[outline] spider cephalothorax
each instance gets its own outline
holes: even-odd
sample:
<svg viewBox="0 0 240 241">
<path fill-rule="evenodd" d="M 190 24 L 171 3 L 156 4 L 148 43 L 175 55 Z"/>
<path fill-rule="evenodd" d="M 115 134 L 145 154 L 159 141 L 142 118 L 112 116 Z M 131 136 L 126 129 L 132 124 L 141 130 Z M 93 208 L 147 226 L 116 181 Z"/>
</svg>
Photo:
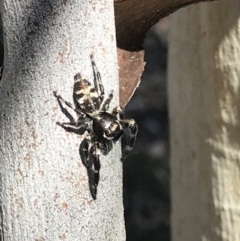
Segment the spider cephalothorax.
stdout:
<svg viewBox="0 0 240 241">
<path fill-rule="evenodd" d="M 100 151 L 105 155 L 111 151 L 112 147 L 112 143 L 116 142 L 124 133 L 124 129 L 128 127 L 129 134 L 126 145 L 123 149 L 123 159 L 133 147 L 135 142 L 138 129 L 135 121 L 131 119 L 123 119 L 123 108 L 119 106 L 114 108 L 110 114 L 108 111 L 109 105 L 113 97 L 113 91 L 109 94 L 108 98 L 104 101 L 105 94 L 101 79 L 101 76 L 97 68 L 92 56 L 91 57 L 92 65 L 96 87 L 94 88 L 89 81 L 83 78 L 79 72 L 74 77 L 75 84 L 74 85 L 74 91 L 73 95 L 75 107 L 70 103 L 66 101 L 54 91 L 54 96 L 76 112 L 79 116 L 77 120 L 73 120 L 68 123 L 61 123 L 57 122 L 57 124 L 70 131 L 78 133 L 79 130 L 85 130 L 89 133 L 87 135 L 80 145 L 79 152 L 83 163 L 88 170 L 90 190 L 93 199 L 96 199 L 97 192 L 97 188 L 99 181 L 100 159 L 99 161 Z"/>
</svg>

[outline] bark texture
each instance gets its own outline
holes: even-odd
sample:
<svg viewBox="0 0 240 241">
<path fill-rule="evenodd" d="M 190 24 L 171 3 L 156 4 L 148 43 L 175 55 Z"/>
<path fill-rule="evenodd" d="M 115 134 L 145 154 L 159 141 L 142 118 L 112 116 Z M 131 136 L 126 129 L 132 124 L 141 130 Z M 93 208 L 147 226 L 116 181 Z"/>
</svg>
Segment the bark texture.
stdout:
<svg viewBox="0 0 240 241">
<path fill-rule="evenodd" d="M 107 157 L 101 156 L 101 173 L 97 200 L 93 201 L 89 192 L 87 172 L 80 159 L 78 149 L 83 137 L 69 132 L 56 125 L 56 121 L 65 122 L 69 121 L 60 109 L 56 100 L 53 96 L 53 91 L 57 90 L 66 100 L 72 102 L 73 77 L 77 72 L 81 72 L 83 76 L 93 82 L 93 74 L 89 55 L 94 54 L 96 62 L 101 73 L 106 95 L 113 89 L 114 97 L 110 109 L 118 104 L 119 89 L 118 84 L 117 51 L 116 53 L 113 1 L 98 0 L 88 1 L 84 0 L 74 1 L 34 1 L 28 0 L 24 1 L 4 0 L 1 7 L 3 22 L 5 50 L 4 66 L 5 70 L 0 86 L 0 138 L 1 204 L 1 240 L 8 241 L 18 240 L 25 241 L 48 241 L 67 240 L 71 241 L 88 240 L 125 240 L 122 197 L 122 165 L 120 161 L 120 144 L 115 145 L 113 149 Z"/>
<path fill-rule="evenodd" d="M 240 93 L 239 89 L 240 85 L 239 79 L 240 73 L 240 21 L 239 12 L 240 4 L 238 0 L 230 1 L 223 0 L 215 3 L 200 4 L 183 9 L 174 14 L 171 19 L 172 26 L 170 36 L 169 69 L 169 97 L 171 140 L 171 162 L 172 178 L 171 182 L 172 202 L 172 241 L 208 240 L 215 241 L 235 241 L 240 239 L 240 211 L 239 207 L 240 197 L 240 112 Z"/>
</svg>

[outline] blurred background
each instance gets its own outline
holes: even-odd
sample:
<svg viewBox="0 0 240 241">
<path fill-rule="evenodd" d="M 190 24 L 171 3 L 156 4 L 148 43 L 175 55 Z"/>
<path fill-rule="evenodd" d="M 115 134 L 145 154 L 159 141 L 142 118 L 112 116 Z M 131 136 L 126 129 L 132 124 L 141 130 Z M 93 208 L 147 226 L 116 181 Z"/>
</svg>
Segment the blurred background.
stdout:
<svg viewBox="0 0 240 241">
<path fill-rule="evenodd" d="M 146 65 L 140 84 L 126 109 L 125 117 L 135 119 L 139 127 L 139 131 L 135 147 L 123 163 L 124 167 L 124 195 L 125 217 L 127 237 L 127 241 L 170 241 L 170 187 L 169 182 L 170 178 L 169 163 L 169 132 L 168 117 L 167 98 L 166 81 L 168 42 L 169 22 L 169 18 L 164 18 L 149 30 L 144 43 Z"/>
</svg>

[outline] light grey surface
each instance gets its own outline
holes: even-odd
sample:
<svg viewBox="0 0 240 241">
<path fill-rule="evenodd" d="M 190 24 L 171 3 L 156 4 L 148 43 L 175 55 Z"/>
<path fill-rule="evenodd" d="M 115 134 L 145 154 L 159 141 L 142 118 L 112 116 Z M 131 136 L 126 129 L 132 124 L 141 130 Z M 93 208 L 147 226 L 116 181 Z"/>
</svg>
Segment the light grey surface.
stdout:
<svg viewBox="0 0 240 241">
<path fill-rule="evenodd" d="M 101 170 L 97 201 L 93 201 L 89 192 L 87 172 L 80 159 L 78 151 L 79 145 L 83 137 L 68 132 L 56 125 L 56 121 L 68 121 L 67 117 L 62 113 L 56 100 L 52 93 L 55 89 L 67 100 L 72 102 L 73 76 L 81 70 L 82 75 L 92 82 L 93 78 L 89 55 L 93 52 L 97 65 L 101 72 L 106 95 L 113 89 L 114 97 L 111 108 L 118 104 L 118 80 L 113 7 L 113 2 L 101 0 L 87 1 L 29 1 L 18 1 L 8 0 L 1 3 L 3 26 L 5 33 L 5 72 L 1 82 L 0 105 L 0 129 L 1 193 L 3 215 L 4 241 L 20 240 L 24 241 L 47 240 L 51 241 L 64 240 L 74 241 L 85 240 L 125 240 L 122 198 L 122 165 L 120 161 L 120 144 L 115 145 L 111 153 L 106 157 L 101 157 Z"/>
</svg>

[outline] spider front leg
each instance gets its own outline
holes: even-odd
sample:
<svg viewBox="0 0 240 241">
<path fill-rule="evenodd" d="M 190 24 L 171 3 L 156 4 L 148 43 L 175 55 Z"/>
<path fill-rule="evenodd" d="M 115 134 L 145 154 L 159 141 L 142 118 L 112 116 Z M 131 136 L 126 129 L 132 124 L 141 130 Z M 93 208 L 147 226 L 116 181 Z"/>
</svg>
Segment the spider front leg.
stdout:
<svg viewBox="0 0 240 241">
<path fill-rule="evenodd" d="M 69 102 L 63 99 L 62 96 L 57 94 L 57 91 L 53 91 L 54 96 L 56 97 L 58 101 L 62 101 L 64 103 L 70 108 L 73 110 L 83 118 L 87 117 L 86 116 L 85 114 L 80 111 L 80 110 L 76 108 Z"/>
<path fill-rule="evenodd" d="M 124 127 L 128 127 L 130 132 L 126 143 L 124 149 L 123 147 L 122 160 L 124 160 L 126 156 L 133 148 L 135 143 L 138 130 L 138 127 L 136 121 L 132 119 L 129 120 L 127 119 L 123 120 L 120 120 L 121 125 Z"/>
</svg>

